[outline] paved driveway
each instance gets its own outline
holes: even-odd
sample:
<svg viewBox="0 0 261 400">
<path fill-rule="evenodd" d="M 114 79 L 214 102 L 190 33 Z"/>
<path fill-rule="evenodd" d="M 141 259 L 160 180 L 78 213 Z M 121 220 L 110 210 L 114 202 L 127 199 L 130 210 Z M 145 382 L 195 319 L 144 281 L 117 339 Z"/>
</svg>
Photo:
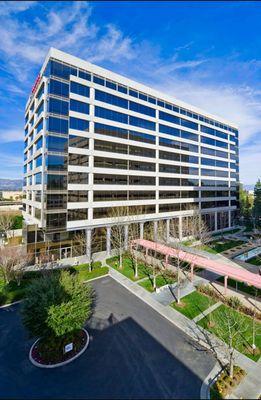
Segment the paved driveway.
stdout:
<svg viewBox="0 0 261 400">
<path fill-rule="evenodd" d="M 214 366 L 215 362 L 212 356 L 190 341 L 186 335 L 137 298 L 111 278 L 106 277 L 92 283 L 97 293 L 97 304 L 94 316 L 88 325 L 91 340 L 89 348 L 79 359 L 68 365 L 61 368 L 48 370 L 35 367 L 28 361 L 28 353 L 33 340 L 28 340 L 26 332 L 21 324 L 18 305 L 0 310 L 0 399 L 12 398 L 39 399 L 47 398 L 68 399 L 97 398 L 199 398 L 200 388 L 203 380 Z"/>
</svg>

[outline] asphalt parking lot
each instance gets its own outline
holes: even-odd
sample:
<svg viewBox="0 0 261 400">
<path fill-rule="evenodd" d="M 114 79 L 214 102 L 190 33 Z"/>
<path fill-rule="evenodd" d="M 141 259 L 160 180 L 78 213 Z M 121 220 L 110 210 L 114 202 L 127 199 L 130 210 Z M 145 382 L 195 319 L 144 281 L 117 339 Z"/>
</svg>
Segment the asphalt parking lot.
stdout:
<svg viewBox="0 0 261 400">
<path fill-rule="evenodd" d="M 19 304 L 0 310 L 0 399 L 41 399 L 128 398 L 134 399 L 139 398 L 199 398 L 200 390 L 202 382 L 214 366 L 215 360 L 211 355 L 190 341 L 187 336 L 122 286 L 109 277 L 105 277 L 92 283 L 97 295 L 95 313 L 87 327 L 91 337 L 90 345 L 84 354 L 72 363 L 60 368 L 52 369 L 41 369 L 34 366 L 28 361 L 28 352 L 33 341 L 29 340 L 20 320 Z"/>
</svg>

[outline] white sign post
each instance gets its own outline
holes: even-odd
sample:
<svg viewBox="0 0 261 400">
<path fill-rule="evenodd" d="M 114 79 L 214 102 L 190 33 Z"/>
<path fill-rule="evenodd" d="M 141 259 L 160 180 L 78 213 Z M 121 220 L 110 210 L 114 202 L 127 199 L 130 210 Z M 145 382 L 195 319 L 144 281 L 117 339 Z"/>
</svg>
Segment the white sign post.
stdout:
<svg viewBox="0 0 261 400">
<path fill-rule="evenodd" d="M 73 350 L 73 343 L 68 343 L 70 344 L 65 345 L 64 349 L 64 353 L 67 353 Z"/>
</svg>

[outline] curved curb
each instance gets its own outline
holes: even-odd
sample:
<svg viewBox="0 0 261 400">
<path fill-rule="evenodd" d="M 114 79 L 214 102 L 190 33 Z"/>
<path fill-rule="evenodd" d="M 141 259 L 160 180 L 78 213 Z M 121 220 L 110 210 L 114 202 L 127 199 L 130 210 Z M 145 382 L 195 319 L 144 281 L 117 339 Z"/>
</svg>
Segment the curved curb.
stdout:
<svg viewBox="0 0 261 400">
<path fill-rule="evenodd" d="M 53 364 L 47 365 L 49 364 L 43 364 L 39 363 L 33 359 L 32 355 L 32 351 L 35 345 L 40 339 L 40 338 L 36 340 L 33 344 L 30 349 L 29 355 L 29 359 L 32 364 L 37 367 L 42 368 L 55 368 L 63 366 L 73 361 L 83 354 L 87 348 L 89 344 L 90 338 L 88 332 L 83 328 L 81 329 L 85 332 L 87 339 L 85 346 L 83 347 L 81 351 L 71 358 L 65 361 L 60 363 Z"/>
<path fill-rule="evenodd" d="M 220 373 L 222 371 L 222 367 L 220 367 L 219 363 L 216 363 L 215 365 L 207 376 L 204 380 L 201 387 L 200 392 L 200 399 L 205 400 L 209 400 L 210 398 L 210 385 L 212 385 L 217 377 Z"/>
</svg>

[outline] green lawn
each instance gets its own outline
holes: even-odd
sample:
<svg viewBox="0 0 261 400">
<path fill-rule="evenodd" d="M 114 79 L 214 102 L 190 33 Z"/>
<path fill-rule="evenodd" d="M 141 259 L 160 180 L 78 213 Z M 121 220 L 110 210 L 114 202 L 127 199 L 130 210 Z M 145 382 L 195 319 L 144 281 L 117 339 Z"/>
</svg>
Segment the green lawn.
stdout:
<svg viewBox="0 0 261 400">
<path fill-rule="evenodd" d="M 244 243 L 243 241 L 237 240 L 232 240 L 221 239 L 213 241 L 207 245 L 199 246 L 196 248 L 215 254 L 220 253 L 240 245 Z"/>
<path fill-rule="evenodd" d="M 122 268 L 119 268 L 119 258 L 117 257 L 113 257 L 111 258 L 106 260 L 106 263 L 124 275 L 128 278 L 134 281 L 145 277 L 149 276 L 151 272 L 151 270 L 145 267 L 143 264 L 139 263 L 138 266 L 138 278 L 135 278 L 135 269 L 130 258 L 126 257 L 123 257 L 123 263 Z"/>
<path fill-rule="evenodd" d="M 235 280 L 228 278 L 228 286 L 235 288 L 237 287 L 237 289 L 250 295 L 255 296 L 256 294 L 256 288 L 252 286 L 249 286 L 245 284 L 242 282 L 236 282 Z M 224 283 L 224 277 L 220 277 L 216 280 L 223 283 Z M 259 288 L 257 291 L 257 297 L 260 297 L 261 295 L 261 291 Z"/>
<path fill-rule="evenodd" d="M 181 304 L 179 305 L 175 302 L 174 301 L 171 305 L 174 309 L 178 311 L 187 317 L 191 319 L 192 319 L 211 306 L 216 303 L 216 301 L 205 295 L 196 291 L 195 291 L 190 294 L 186 296 L 181 299 Z"/>
<path fill-rule="evenodd" d="M 21 281 L 19 286 L 16 281 L 11 281 L 7 286 L 4 282 L 3 278 L 0 277 L 0 305 L 10 304 L 11 303 L 22 299 L 25 295 L 26 288 L 33 278 L 37 278 L 41 272 L 40 271 L 30 272 L 26 273 Z M 85 281 L 102 276 L 108 274 L 108 267 L 100 267 L 102 263 L 98 262 L 93 264 L 93 271 L 89 272 L 88 264 L 82 264 L 68 269 L 72 272 L 76 272 L 79 276 L 80 281 Z"/>
<path fill-rule="evenodd" d="M 255 256 L 257 257 L 254 257 L 246 261 L 246 262 L 256 266 L 261 266 L 261 257 L 259 256 Z"/>
<path fill-rule="evenodd" d="M 226 310 L 234 318 L 235 318 L 243 323 L 243 330 L 239 329 L 242 335 L 242 340 L 235 339 L 233 344 L 236 350 L 247 356 L 257 362 L 260 356 L 261 355 L 252 355 L 250 347 L 252 344 L 252 331 L 253 322 L 252 318 L 244 315 L 233 309 L 222 304 L 219 308 L 215 310 L 209 315 L 204 318 L 198 322 L 198 325 L 208 330 L 212 333 L 219 337 L 226 342 L 228 342 L 227 328 L 224 321 L 225 321 L 224 311 Z M 256 336 L 255 343 L 260 353 L 261 347 L 261 324 L 257 321 L 255 321 L 255 326 Z M 210 316 L 213 323 L 214 321 L 214 326 L 209 327 L 208 324 Z M 225 333 L 220 335 L 220 331 Z"/>
<path fill-rule="evenodd" d="M 108 274 L 109 269 L 108 267 L 104 267 L 98 266 L 94 267 L 92 271 L 89 272 L 89 265 L 87 264 L 82 264 L 80 265 L 72 268 L 72 269 L 77 272 L 79 277 L 80 281 L 86 281 Z"/>
<path fill-rule="evenodd" d="M 158 288 L 168 284 L 171 284 L 175 282 L 175 279 L 173 278 L 166 278 L 162 275 L 158 275 L 156 278 L 156 284 Z M 139 285 L 146 289 L 147 291 L 152 292 L 153 292 L 153 278 L 151 277 L 139 283 Z"/>
</svg>

